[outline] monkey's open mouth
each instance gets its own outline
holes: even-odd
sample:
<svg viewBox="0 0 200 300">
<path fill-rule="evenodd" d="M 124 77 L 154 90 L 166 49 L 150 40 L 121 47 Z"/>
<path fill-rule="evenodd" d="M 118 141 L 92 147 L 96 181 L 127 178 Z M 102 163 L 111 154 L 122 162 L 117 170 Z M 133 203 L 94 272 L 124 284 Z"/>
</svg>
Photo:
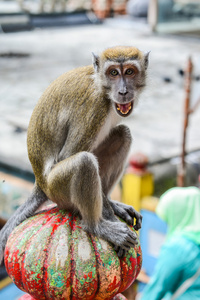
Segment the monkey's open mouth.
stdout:
<svg viewBox="0 0 200 300">
<path fill-rule="evenodd" d="M 119 115 L 124 117 L 128 116 L 131 112 L 133 108 L 133 101 L 130 102 L 125 104 L 121 104 L 115 103 L 116 110 Z"/>
</svg>

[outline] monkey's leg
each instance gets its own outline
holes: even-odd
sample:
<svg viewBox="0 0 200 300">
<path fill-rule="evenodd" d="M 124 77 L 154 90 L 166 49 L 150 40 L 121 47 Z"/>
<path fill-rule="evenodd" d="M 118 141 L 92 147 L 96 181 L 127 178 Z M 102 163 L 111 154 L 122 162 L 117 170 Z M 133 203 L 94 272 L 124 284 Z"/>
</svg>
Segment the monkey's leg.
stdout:
<svg viewBox="0 0 200 300">
<path fill-rule="evenodd" d="M 0 265 L 3 259 L 3 256 L 6 243 L 9 236 L 16 226 L 18 225 L 26 219 L 32 216 L 33 214 L 37 209 L 42 204 L 48 199 L 47 197 L 37 185 L 35 185 L 30 196 L 28 198 L 26 202 L 19 207 L 6 223 L 0 232 Z"/>
<path fill-rule="evenodd" d="M 79 212 L 84 220 L 88 220 L 86 221 L 93 226 L 98 223 L 102 215 L 102 206 L 101 183 L 99 175 L 98 164 L 97 160 L 94 155 L 88 152 L 81 152 L 69 157 L 55 165 L 52 169 L 47 177 L 48 194 L 50 199 L 56 203 L 60 209 L 67 209 L 73 212 Z"/>
<path fill-rule="evenodd" d="M 112 188 L 116 183 L 119 178 L 123 172 L 127 157 L 130 148 L 131 142 L 131 136 L 129 128 L 123 125 L 121 125 L 114 128 L 107 139 L 93 152 L 98 158 L 100 169 L 100 175 L 102 184 L 102 188 L 104 195 L 108 196 Z M 116 215 L 117 215 L 127 222 L 128 224 L 132 225 L 135 217 L 136 223 L 134 227 L 137 230 L 141 228 L 142 216 L 131 206 L 115 201 L 109 200 L 109 202 Z M 105 209 L 104 217 L 106 217 L 107 212 L 105 211 L 108 209 Z"/>
<path fill-rule="evenodd" d="M 64 160 L 55 165 L 48 175 L 48 193 L 51 200 L 57 203 L 59 207 L 67 209 L 77 210 L 82 215 L 82 226 L 84 230 L 103 238 L 112 243 L 125 249 L 128 249 L 136 244 L 136 237 L 134 233 L 130 231 L 126 224 L 121 222 L 115 218 L 113 211 L 110 205 L 109 206 L 111 213 L 110 218 L 104 219 L 102 215 L 102 195 L 101 180 L 99 175 L 99 171 L 97 159 L 92 153 L 86 152 L 80 152 L 75 155 Z"/>
</svg>

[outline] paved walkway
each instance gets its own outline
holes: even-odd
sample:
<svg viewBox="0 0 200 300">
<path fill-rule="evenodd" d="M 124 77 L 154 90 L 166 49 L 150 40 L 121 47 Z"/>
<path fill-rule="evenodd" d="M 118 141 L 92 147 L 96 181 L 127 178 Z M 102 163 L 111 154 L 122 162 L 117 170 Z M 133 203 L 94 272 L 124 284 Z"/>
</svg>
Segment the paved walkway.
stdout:
<svg viewBox="0 0 200 300">
<path fill-rule="evenodd" d="M 138 24 L 126 18 L 121 17 L 108 20 L 103 25 L 94 25 L 36 30 L 28 32 L 23 32 L 4 34 L 0 34 L 0 157 L 4 160 L 24 168 L 30 168 L 27 156 L 26 145 L 26 131 L 31 113 L 40 96 L 45 89 L 56 77 L 73 68 L 91 63 L 91 52 L 99 52 L 107 47 L 115 45 L 133 45 L 144 51 L 151 51 L 148 85 L 140 100 L 140 104 L 131 117 L 125 121 L 130 126 L 133 137 L 132 153 L 140 151 L 148 155 L 151 161 L 169 157 L 180 153 L 181 147 L 183 120 L 184 96 L 183 80 L 178 74 L 178 69 L 185 67 L 190 54 L 196 66 L 195 74 L 200 75 L 200 41 L 191 37 L 159 36 L 151 34 L 147 26 L 141 23 Z M 188 150 L 200 149 L 200 106 L 191 117 L 187 145 Z M 200 94 L 200 83 L 196 81 L 194 85 L 194 95 L 191 102 L 195 102 Z M 25 57 L 2 57 L 6 53 L 23 53 Z M 162 80 L 164 76 L 170 77 L 173 82 L 167 83 Z"/>
</svg>

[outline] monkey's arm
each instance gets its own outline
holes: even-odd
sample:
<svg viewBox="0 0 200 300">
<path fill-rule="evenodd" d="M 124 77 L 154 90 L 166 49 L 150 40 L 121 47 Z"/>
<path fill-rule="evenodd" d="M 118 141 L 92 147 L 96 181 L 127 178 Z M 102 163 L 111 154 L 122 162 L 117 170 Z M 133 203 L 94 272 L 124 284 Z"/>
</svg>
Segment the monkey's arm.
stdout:
<svg viewBox="0 0 200 300">
<path fill-rule="evenodd" d="M 20 206 L 11 217 L 0 231 L 0 264 L 2 263 L 4 254 L 5 247 L 9 236 L 16 226 L 18 225 L 26 219 L 32 216 L 39 206 L 47 200 L 47 197 L 38 186 L 35 186 L 31 194 L 25 203 Z"/>
<path fill-rule="evenodd" d="M 133 226 L 135 230 L 139 230 L 141 227 L 142 222 L 142 218 L 141 214 L 136 211 L 133 207 L 117 201 L 111 200 L 109 200 L 112 208 L 115 214 L 124 220 L 124 221 L 130 225 L 133 225 L 134 221 L 135 218 L 136 220 L 136 224 Z"/>
<path fill-rule="evenodd" d="M 108 199 L 108 196 L 112 188 L 115 184 L 121 175 L 123 171 L 127 156 L 130 148 L 131 140 L 131 136 L 129 128 L 123 125 L 119 125 L 113 129 L 109 136 L 93 153 L 97 156 L 100 167 L 100 175 L 101 177 L 103 194 L 107 197 L 107 201 L 109 202 L 115 214 L 121 218 L 126 222 L 132 226 L 136 218 L 136 223 L 134 227 L 137 230 L 141 228 L 142 217 L 133 207 L 116 201 L 112 201 Z"/>
</svg>

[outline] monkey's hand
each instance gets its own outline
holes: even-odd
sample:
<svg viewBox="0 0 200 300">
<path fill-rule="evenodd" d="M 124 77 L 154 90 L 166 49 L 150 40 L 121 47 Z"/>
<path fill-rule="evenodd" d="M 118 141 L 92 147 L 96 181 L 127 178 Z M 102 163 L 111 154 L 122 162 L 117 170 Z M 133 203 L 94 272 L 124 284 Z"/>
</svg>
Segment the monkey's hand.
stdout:
<svg viewBox="0 0 200 300">
<path fill-rule="evenodd" d="M 134 226 L 133 226 L 135 230 L 139 230 L 141 227 L 142 222 L 142 218 L 141 214 L 136 211 L 133 207 L 117 201 L 112 200 L 108 200 L 110 201 L 110 204 L 113 210 L 116 215 L 124 220 L 127 224 L 132 225 L 134 224 L 134 217 L 136 220 L 136 222 Z"/>
</svg>

